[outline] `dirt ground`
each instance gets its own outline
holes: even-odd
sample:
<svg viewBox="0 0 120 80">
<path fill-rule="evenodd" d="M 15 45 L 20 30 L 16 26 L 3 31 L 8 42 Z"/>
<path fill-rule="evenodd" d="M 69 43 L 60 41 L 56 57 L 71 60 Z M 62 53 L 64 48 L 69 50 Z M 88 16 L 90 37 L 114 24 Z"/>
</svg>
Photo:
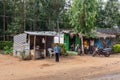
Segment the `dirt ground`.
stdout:
<svg viewBox="0 0 120 80">
<path fill-rule="evenodd" d="M 0 53 L 0 80 L 87 80 L 92 77 L 98 76 L 99 75 L 115 73 L 119 73 L 120 71 L 120 54 L 115 55 L 111 55 L 110 57 L 99 56 L 93 57 L 90 55 L 74 56 L 60 57 L 60 61 L 59 63 L 55 62 L 54 58 L 53 56 L 50 60 L 49 58 L 41 60 L 37 60 L 23 61 L 18 58 L 12 56 L 6 55 L 1 55 Z"/>
</svg>

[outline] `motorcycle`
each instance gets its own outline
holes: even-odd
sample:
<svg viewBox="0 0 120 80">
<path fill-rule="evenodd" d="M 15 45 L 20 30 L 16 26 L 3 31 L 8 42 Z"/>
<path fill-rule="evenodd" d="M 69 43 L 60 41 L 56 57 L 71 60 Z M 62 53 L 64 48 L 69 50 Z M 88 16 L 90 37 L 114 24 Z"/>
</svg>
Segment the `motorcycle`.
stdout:
<svg viewBox="0 0 120 80">
<path fill-rule="evenodd" d="M 93 53 L 92 55 L 93 57 L 97 55 L 97 54 L 100 55 L 104 55 L 105 57 L 109 57 L 112 52 L 112 48 L 105 48 L 103 49 L 96 49 Z"/>
</svg>

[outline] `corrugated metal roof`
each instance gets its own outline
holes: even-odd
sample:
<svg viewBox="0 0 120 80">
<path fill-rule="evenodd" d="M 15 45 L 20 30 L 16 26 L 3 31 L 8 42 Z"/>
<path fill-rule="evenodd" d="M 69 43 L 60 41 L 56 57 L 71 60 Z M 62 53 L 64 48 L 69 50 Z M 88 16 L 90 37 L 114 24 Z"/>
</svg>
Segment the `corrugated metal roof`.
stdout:
<svg viewBox="0 0 120 80">
<path fill-rule="evenodd" d="M 120 35 L 120 30 L 118 29 L 106 28 L 97 28 L 96 31 L 99 32 L 103 33 L 110 34 Z"/>
<path fill-rule="evenodd" d="M 101 37 L 105 38 L 110 37 L 115 38 L 117 36 L 113 34 L 108 34 L 99 32 L 95 32 L 97 37 Z"/>
<path fill-rule="evenodd" d="M 36 35 L 49 36 L 53 36 L 57 35 L 57 33 L 53 31 L 39 31 L 41 32 L 34 31 L 36 32 L 25 31 L 26 34 L 32 35 Z"/>
</svg>

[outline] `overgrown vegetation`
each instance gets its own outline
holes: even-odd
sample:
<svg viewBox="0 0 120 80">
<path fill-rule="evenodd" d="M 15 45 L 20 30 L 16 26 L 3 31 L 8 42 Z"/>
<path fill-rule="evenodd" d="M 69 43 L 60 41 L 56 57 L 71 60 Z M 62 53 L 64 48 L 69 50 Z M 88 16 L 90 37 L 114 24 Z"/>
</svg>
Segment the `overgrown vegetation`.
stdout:
<svg viewBox="0 0 120 80">
<path fill-rule="evenodd" d="M 118 53 L 120 53 L 120 44 L 117 44 L 113 45 L 113 52 Z"/>
<path fill-rule="evenodd" d="M 9 48 L 13 47 L 13 42 L 11 41 L 0 41 L 0 50 L 1 50 L 5 49 L 3 48 L 7 46 Z"/>
<path fill-rule="evenodd" d="M 3 54 L 8 54 L 12 55 L 13 53 L 13 42 L 11 41 L 0 41 L 0 50 L 3 50 Z"/>
<path fill-rule="evenodd" d="M 3 52 L 4 50 L 4 54 L 8 54 L 12 55 L 13 53 L 13 47 L 5 46 Z"/>
<path fill-rule="evenodd" d="M 31 60 L 31 55 L 30 54 L 28 55 L 25 54 L 25 51 L 21 51 L 23 52 L 20 52 L 20 56 L 22 60 Z"/>
</svg>

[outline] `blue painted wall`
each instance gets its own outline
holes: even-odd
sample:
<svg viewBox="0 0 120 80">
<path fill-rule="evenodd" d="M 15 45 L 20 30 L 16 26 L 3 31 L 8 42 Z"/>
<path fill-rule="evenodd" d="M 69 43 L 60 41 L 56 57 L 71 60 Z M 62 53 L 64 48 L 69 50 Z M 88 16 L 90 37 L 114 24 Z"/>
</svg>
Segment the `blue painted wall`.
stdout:
<svg viewBox="0 0 120 80">
<path fill-rule="evenodd" d="M 99 39 L 95 39 L 95 45 L 96 47 L 102 49 L 100 48 L 105 48 L 105 45 L 103 45 L 102 41 L 99 37 Z M 112 47 L 112 42 L 110 38 L 108 38 L 104 40 L 106 45 L 109 45 L 107 46 Z"/>
</svg>

